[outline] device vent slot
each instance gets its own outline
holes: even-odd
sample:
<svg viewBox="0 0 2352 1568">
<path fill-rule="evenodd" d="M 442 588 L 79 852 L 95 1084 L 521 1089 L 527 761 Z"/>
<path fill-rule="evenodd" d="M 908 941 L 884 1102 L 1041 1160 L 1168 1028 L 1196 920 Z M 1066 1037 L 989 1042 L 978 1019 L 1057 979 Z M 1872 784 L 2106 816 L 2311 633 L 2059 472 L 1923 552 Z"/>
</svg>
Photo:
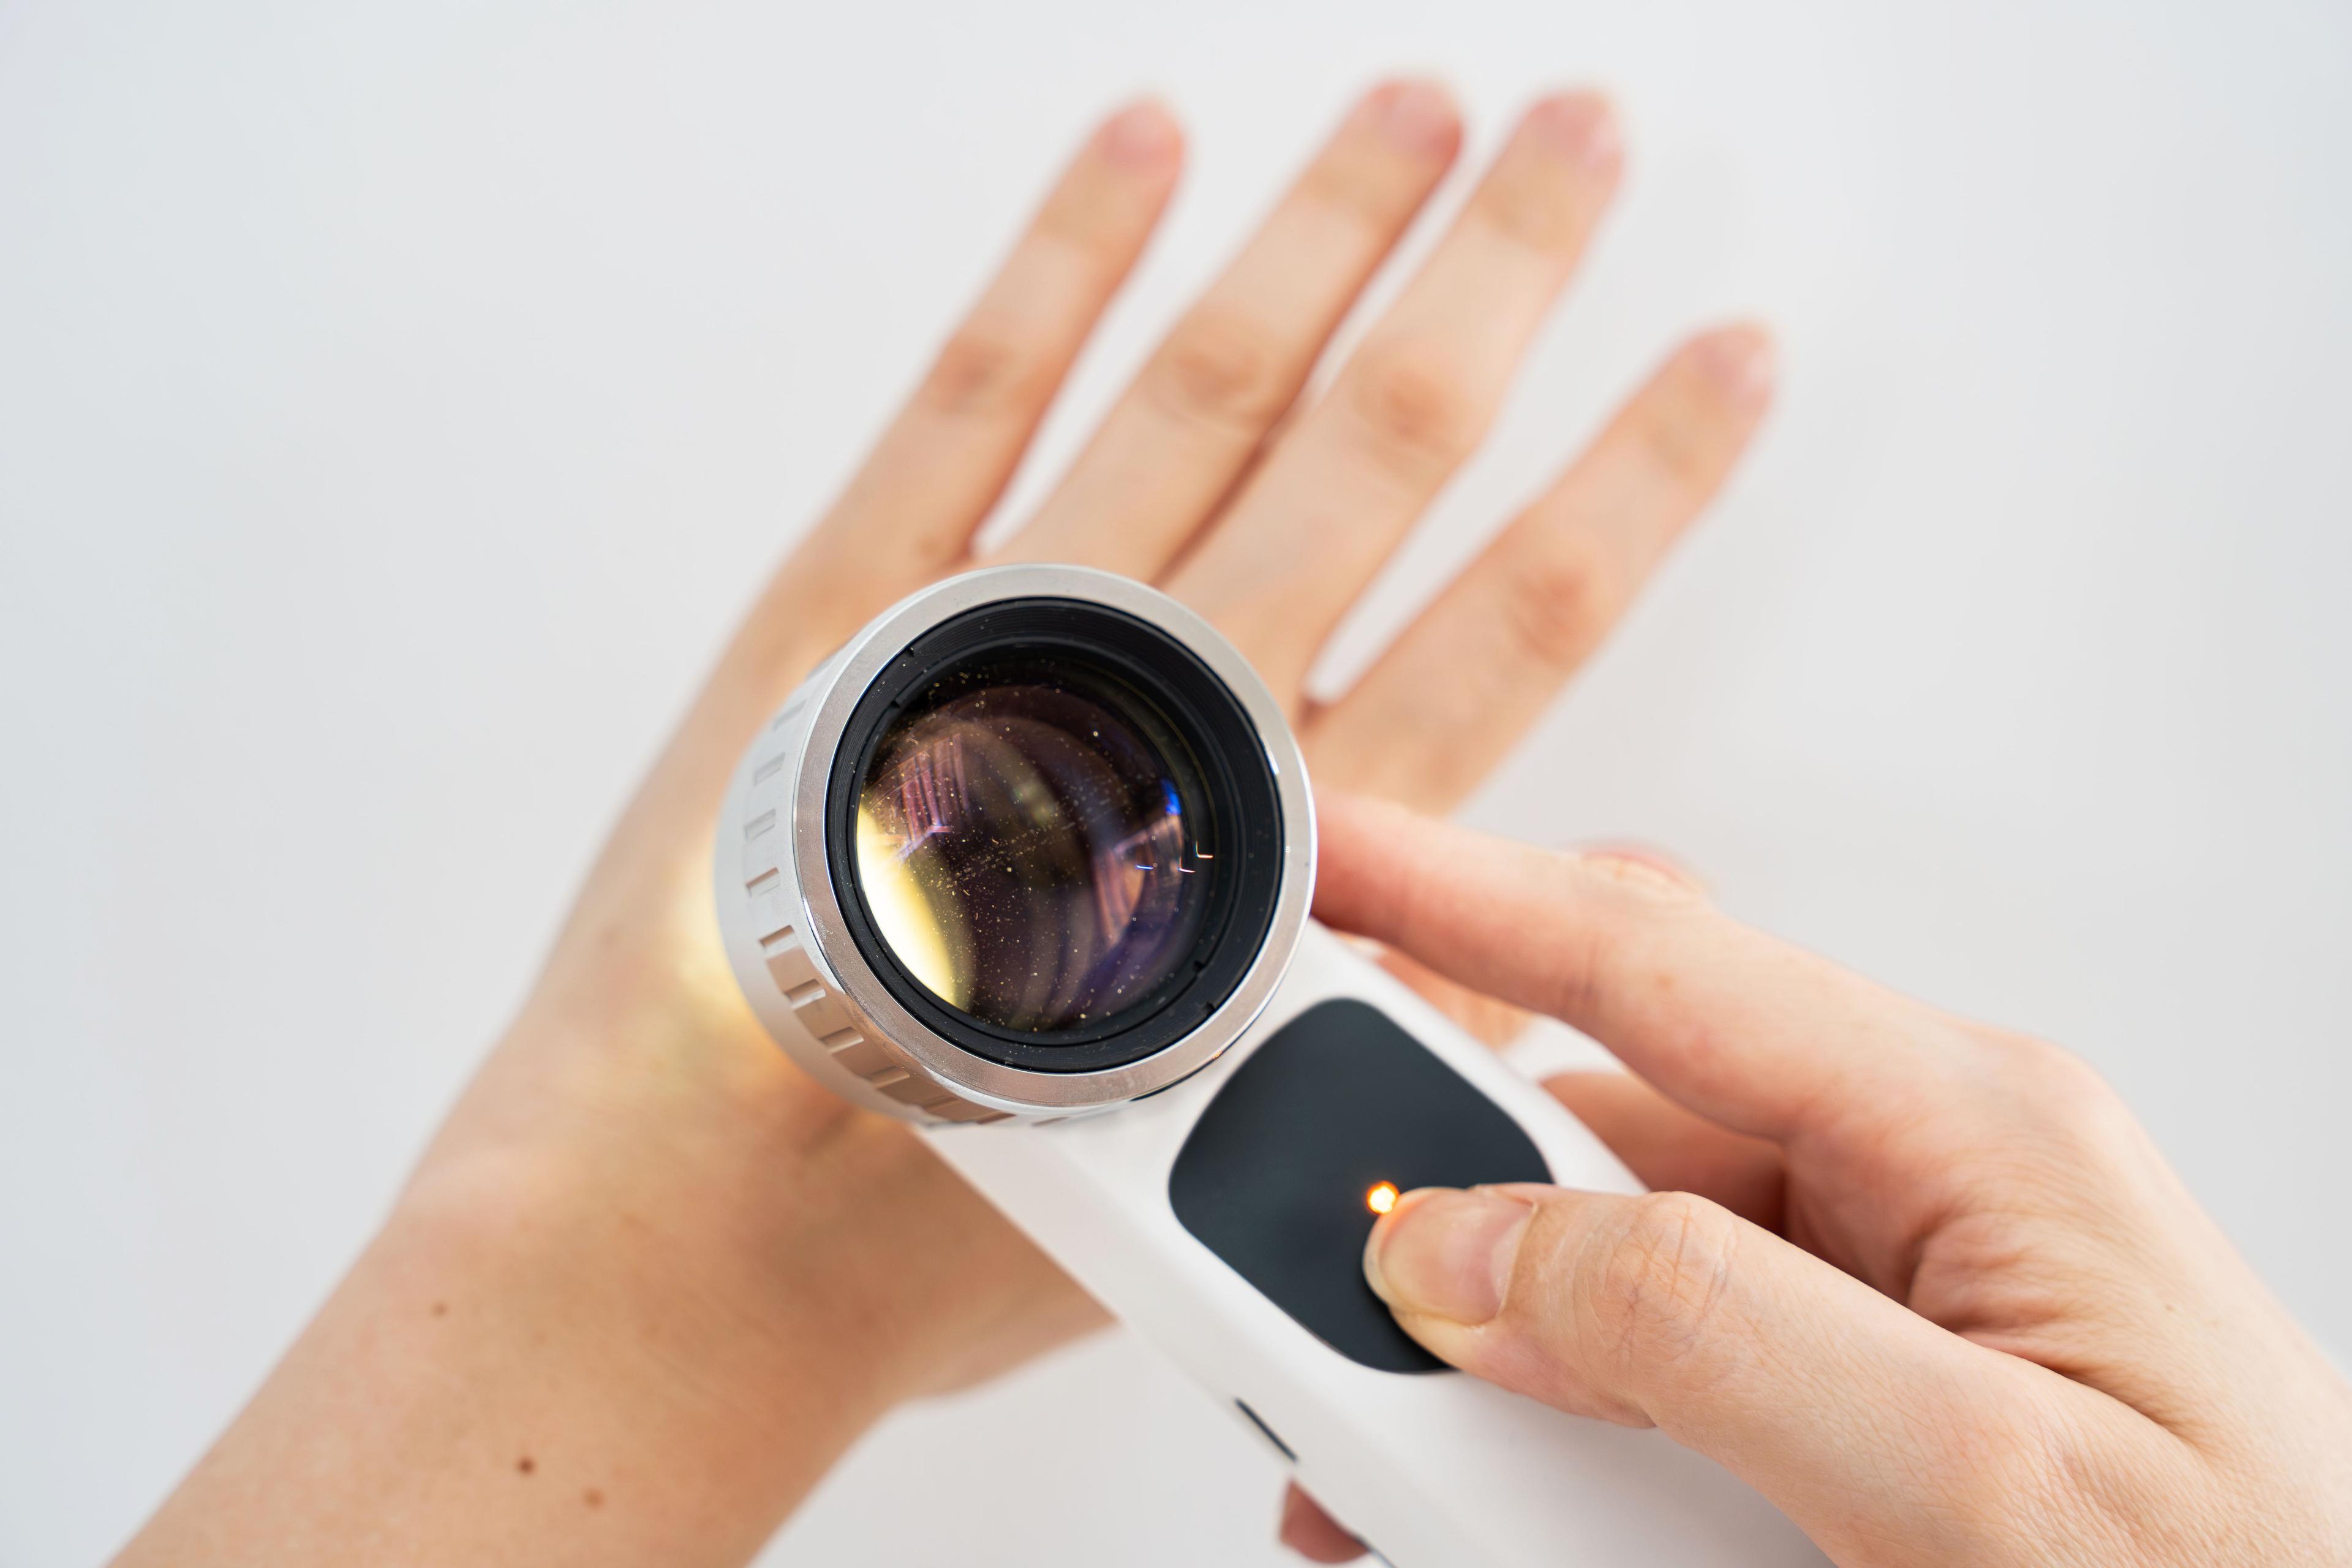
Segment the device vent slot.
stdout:
<svg viewBox="0 0 2352 1568">
<path fill-rule="evenodd" d="M 751 783 L 755 787 L 764 784 L 782 769 L 787 759 L 784 753 L 780 753 L 761 763 L 751 774 Z"/>
<path fill-rule="evenodd" d="M 1283 1458 L 1293 1464 L 1297 1463 L 1297 1455 L 1258 1414 L 1244 1401 L 1236 1398 L 1234 1404 L 1237 1409 Z"/>
<path fill-rule="evenodd" d="M 773 829 L 776 824 L 777 815 L 776 810 L 771 809 L 751 819 L 745 824 L 744 836 L 747 841 L 754 840 Z"/>
</svg>

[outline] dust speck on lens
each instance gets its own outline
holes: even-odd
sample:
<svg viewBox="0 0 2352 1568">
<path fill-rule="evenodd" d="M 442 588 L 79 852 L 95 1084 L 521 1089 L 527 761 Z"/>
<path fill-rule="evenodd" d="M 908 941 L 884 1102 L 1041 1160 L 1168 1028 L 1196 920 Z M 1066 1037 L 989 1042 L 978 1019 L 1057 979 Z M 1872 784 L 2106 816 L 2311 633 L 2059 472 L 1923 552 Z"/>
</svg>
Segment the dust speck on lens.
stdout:
<svg viewBox="0 0 2352 1568">
<path fill-rule="evenodd" d="M 1106 674 L 1020 652 L 1000 652 L 938 678 L 906 702 L 876 743 L 857 793 L 855 846 L 859 883 L 879 933 L 902 968 L 939 1000 L 996 1026 L 1046 1033 L 1104 1017 L 1148 995 L 1190 963 L 1213 893 L 1190 798 L 1203 793 L 1178 732 L 1142 692 Z"/>
</svg>

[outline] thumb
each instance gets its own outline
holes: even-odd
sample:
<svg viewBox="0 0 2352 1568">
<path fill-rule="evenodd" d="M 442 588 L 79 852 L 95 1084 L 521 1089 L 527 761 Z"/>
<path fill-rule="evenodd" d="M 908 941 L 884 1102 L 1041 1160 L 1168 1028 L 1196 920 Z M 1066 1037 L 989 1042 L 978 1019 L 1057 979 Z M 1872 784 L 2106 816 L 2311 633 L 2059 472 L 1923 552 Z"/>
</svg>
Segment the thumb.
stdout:
<svg viewBox="0 0 2352 1568">
<path fill-rule="evenodd" d="M 1477 1376 L 1576 1414 L 1659 1428 L 1741 1476 L 1830 1552 L 1868 1541 L 1916 1542 L 1921 1531 L 1996 1530 L 2024 1476 L 2000 1476 L 1994 1454 L 2037 1448 L 2014 1440 L 2021 1424 L 2058 1419 L 2074 1388 L 2048 1372 L 1954 1336 L 1788 1242 L 1693 1194 L 1600 1195 L 1534 1184 L 1462 1190 L 1427 1189 L 1409 1194 L 1372 1230 L 1365 1273 L 1403 1327 L 1435 1354 Z"/>
</svg>

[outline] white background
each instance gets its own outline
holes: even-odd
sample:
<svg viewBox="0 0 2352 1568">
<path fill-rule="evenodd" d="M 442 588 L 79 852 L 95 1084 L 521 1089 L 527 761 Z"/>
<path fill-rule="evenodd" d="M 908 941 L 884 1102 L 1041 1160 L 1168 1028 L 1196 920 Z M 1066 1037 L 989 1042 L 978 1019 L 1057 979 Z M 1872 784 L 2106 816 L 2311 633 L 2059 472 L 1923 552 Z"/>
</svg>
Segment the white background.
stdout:
<svg viewBox="0 0 2352 1568">
<path fill-rule="evenodd" d="M 1760 6 L 1727 0 L 1587 4 L 794 6 L 774 3 L 0 4 L 0 1563 L 88 1563 L 120 1541 L 237 1405 L 341 1269 L 524 984 L 585 859 L 764 566 L 828 495 L 1087 119 L 1138 87 L 1164 90 L 1193 127 L 1194 162 L 1174 217 L 1050 432 L 1046 468 L 1355 88 L 1386 68 L 1425 62 L 1458 85 L 1482 136 L 1544 83 L 1599 80 L 1622 97 L 1633 151 L 1627 196 L 1492 442 L 1335 658 L 1339 679 L 1688 325 L 1755 310 L 1782 331 L 1789 387 L 1755 460 L 1607 655 L 1467 815 L 1538 839 L 1634 835 L 1679 848 L 1740 912 L 1933 999 L 2067 1041 L 2111 1074 L 2252 1258 L 2325 1339 L 2352 1346 L 2342 1121 L 2352 994 L 2352 18 L 2325 4 Z M 1131 1343 L 1109 1336 L 990 1392 L 877 1431 L 776 1545 L 777 1563 L 1271 1563 L 1272 1463 Z"/>
</svg>

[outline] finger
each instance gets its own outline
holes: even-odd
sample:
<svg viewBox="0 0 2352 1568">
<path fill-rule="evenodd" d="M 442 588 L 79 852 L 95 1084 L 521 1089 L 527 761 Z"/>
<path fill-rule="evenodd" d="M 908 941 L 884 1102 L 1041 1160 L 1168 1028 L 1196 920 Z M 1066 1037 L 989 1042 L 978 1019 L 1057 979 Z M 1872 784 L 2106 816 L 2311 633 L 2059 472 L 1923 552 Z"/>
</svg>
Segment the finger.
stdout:
<svg viewBox="0 0 2352 1568">
<path fill-rule="evenodd" d="M 1330 392 L 1265 460 L 1170 584 L 1245 647 L 1279 693 L 1294 695 L 1323 639 L 1412 521 L 1482 437 L 1536 328 L 1565 281 L 1616 183 L 1621 153 L 1609 106 L 1591 93 L 1548 98 L 1528 113 L 1425 267 L 1342 368 Z"/>
<path fill-rule="evenodd" d="M 1463 1030 L 1491 1048 L 1502 1051 L 1519 1040 L 1533 1020 L 1529 1011 L 1498 1000 L 1450 979 L 1406 953 L 1366 942 L 1380 966 L 1413 990 Z M 1610 846 L 1604 853 L 1645 864 L 1704 894 L 1706 887 L 1695 872 L 1662 851 L 1644 846 Z"/>
<path fill-rule="evenodd" d="M 1623 856 L 1556 854 L 1489 837 L 1364 797 L 1318 796 L 1318 915 L 1335 927 L 1386 942 L 1470 988 L 1562 1019 L 1597 1040 L 1664 1093 L 1708 1120 L 1742 1132 L 1784 1141 L 1806 1128 L 1809 1116 L 1898 1118 L 1927 1110 L 1977 1057 L 1958 1023 L 1723 916 L 1685 881 Z"/>
<path fill-rule="evenodd" d="M 1381 967 L 1419 994 L 1465 1032 L 1491 1048 L 1500 1049 L 1511 1044 L 1523 1033 L 1531 1020 L 1528 1012 L 1489 997 L 1441 975 L 1410 956 L 1391 951 L 1380 951 L 1378 960 Z"/>
<path fill-rule="evenodd" d="M 2113 1423 L 2123 1410 L 2042 1370 L 1947 1333 L 1848 1275 L 1704 1200 L 1680 1192 L 1628 1198 L 1530 1185 L 1411 1194 L 1375 1226 L 1366 1251 L 1366 1275 L 1406 1330 L 1436 1355 L 1476 1375 L 1573 1413 L 1661 1430 L 1742 1476 L 1838 1561 L 1882 1560 L 1863 1549 L 1901 1540 L 1916 1561 L 1979 1561 L 1989 1531 L 2014 1528 L 2016 1500 L 2040 1476 L 2060 1436 L 2078 1439 L 2083 1422 Z"/>
<path fill-rule="evenodd" d="M 1685 1191 L 1707 1197 L 1744 1218 L 1778 1233 L 1783 1226 L 1786 1169 L 1779 1146 L 1768 1141 L 1733 1132 L 1689 1111 L 1628 1073 L 1612 1070 L 1559 1072 L 1545 1079 L 1542 1085 L 1653 1189 Z M 1377 958 L 1381 967 L 1406 984 L 1468 1034 L 1493 1048 L 1504 1049 L 1526 1031 L 1531 1015 L 1448 979 L 1403 953 L 1383 950 Z"/>
<path fill-rule="evenodd" d="M 1618 1156 L 1646 1187 L 1697 1194 L 1768 1230 L 1781 1233 L 1784 1222 L 1786 1171 L 1780 1147 L 1768 1141 L 1733 1132 L 1691 1112 L 1633 1075 L 1615 1071 L 1579 1071 L 1546 1078 L 1543 1086 Z"/>
<path fill-rule="evenodd" d="M 1769 400 L 1772 375 L 1770 341 L 1758 327 L 1736 326 L 1696 338 L 1669 361 L 1547 494 L 1527 510 L 1408 630 L 1350 692 L 1302 726 L 1311 764 L 1321 778 L 1432 810 L 1457 805 L 1517 741 L 1619 619 L 1671 544 L 1715 495 L 1747 445 Z"/>
<path fill-rule="evenodd" d="M 822 652 L 888 604 L 958 562 L 1011 475 L 1076 353 L 1135 260 L 1172 191 L 1181 160 L 1181 132 L 1164 107 L 1144 100 L 1106 121 L 1081 151 L 834 508 L 775 581 L 746 626 L 743 638 L 756 658 L 782 641 Z"/>
<path fill-rule="evenodd" d="M 1311 1563 L 1338 1563 L 1354 1561 L 1365 1554 L 1364 1545 L 1330 1518 L 1312 1499 L 1294 1483 L 1286 1487 L 1277 1536 L 1284 1545 Z"/>
<path fill-rule="evenodd" d="M 1146 579 L 1160 570 L 1223 499 L 1303 384 L 1332 331 L 1452 162 L 1460 142 L 1459 115 L 1442 88 L 1421 80 L 1383 84 L 1360 102 L 1234 262 L 1164 341 L 1039 513 L 1007 546 L 1008 558 L 1083 562 Z"/>
<path fill-rule="evenodd" d="M 1619 1157 L 1645 1187 L 1688 1192 L 1708 1198 L 1752 1223 L 1779 1233 L 1783 1227 L 1786 1169 L 1779 1146 L 1768 1141 L 1732 1132 L 1675 1103 L 1635 1076 L 1612 1070 L 1561 1072 L 1546 1078 L 1542 1085 Z M 1385 949 L 1377 956 L 1381 967 L 1407 984 L 1463 1029 L 1492 1048 L 1503 1049 L 1525 1031 L 1531 1015 L 1446 978 L 1407 954 Z"/>
<path fill-rule="evenodd" d="M 1684 883 L 1629 859 L 1538 852 L 1427 820 L 1387 803 L 1328 796 L 1318 801 L 1318 914 L 1335 926 L 1391 944 L 1473 989 L 1561 1016 L 1602 1044 L 1669 1098 L 1716 1124 L 1774 1141 L 1807 1173 L 1802 1239 L 1958 1335 L 2068 1376 L 2178 1430 L 2191 1431 L 2236 1390 L 2184 1392 L 2172 1369 L 2191 1363 L 2220 1325 L 2276 1321 L 2240 1292 L 2246 1275 L 2125 1106 L 2087 1065 L 2053 1047 L 1965 1024 L 1724 918 Z M 2053 1279 L 2068 1300 L 2100 1303 L 2095 1313 L 2052 1309 Z"/>
</svg>

